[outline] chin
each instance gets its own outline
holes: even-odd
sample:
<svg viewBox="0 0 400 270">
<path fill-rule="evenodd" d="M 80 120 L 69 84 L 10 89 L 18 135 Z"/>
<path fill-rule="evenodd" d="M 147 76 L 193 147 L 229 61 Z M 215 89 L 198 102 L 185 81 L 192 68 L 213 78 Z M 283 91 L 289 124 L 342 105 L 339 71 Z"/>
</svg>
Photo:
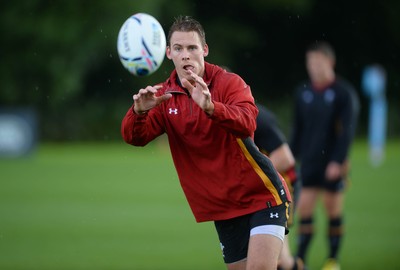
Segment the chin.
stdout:
<svg viewBox="0 0 400 270">
<path fill-rule="evenodd" d="M 184 71 L 180 74 L 180 78 L 184 78 L 188 80 L 191 80 L 191 78 L 190 74 L 185 71 Z"/>
</svg>

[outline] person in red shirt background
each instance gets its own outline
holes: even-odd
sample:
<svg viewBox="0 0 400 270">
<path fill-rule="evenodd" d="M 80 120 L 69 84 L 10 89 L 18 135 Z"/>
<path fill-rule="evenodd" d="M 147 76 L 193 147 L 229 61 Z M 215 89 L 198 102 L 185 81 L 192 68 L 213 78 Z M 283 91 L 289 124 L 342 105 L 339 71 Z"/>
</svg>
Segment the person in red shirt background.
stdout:
<svg viewBox="0 0 400 270">
<path fill-rule="evenodd" d="M 168 32 L 166 57 L 173 61 L 175 68 L 166 82 L 140 89 L 133 97 L 133 105 L 127 112 L 122 122 L 121 131 L 123 139 L 129 144 L 137 146 L 144 146 L 160 135 L 166 133 L 175 167 L 183 190 L 197 222 L 214 221 L 227 269 L 233 270 L 248 269 L 276 269 L 286 229 L 288 206 L 291 199 L 289 191 L 284 180 L 275 169 L 271 162 L 255 145 L 253 139 L 258 111 L 250 88 L 240 76 L 226 71 L 218 66 L 204 61 L 209 52 L 204 30 L 200 23 L 188 16 L 178 16 Z"/>
</svg>

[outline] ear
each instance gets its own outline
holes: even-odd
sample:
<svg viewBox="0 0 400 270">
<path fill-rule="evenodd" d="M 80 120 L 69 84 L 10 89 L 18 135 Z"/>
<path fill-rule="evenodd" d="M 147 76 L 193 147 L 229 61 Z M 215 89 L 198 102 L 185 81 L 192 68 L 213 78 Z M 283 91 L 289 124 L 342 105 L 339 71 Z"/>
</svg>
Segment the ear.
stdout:
<svg viewBox="0 0 400 270">
<path fill-rule="evenodd" d="M 166 54 L 167 58 L 171 60 L 172 59 L 171 56 L 171 50 L 169 46 L 167 46 L 166 49 Z"/>
<path fill-rule="evenodd" d="M 331 64 L 334 69 L 336 65 L 336 60 L 335 59 L 331 59 Z"/>
<path fill-rule="evenodd" d="M 208 56 L 209 52 L 209 48 L 207 44 L 205 44 L 203 50 L 203 55 L 204 57 Z"/>
</svg>

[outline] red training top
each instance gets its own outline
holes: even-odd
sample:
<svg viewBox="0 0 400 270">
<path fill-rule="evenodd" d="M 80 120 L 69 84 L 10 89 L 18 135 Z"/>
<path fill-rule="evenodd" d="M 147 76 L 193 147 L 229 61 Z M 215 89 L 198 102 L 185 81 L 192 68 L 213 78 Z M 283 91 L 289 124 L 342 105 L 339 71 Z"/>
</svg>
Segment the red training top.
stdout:
<svg viewBox="0 0 400 270">
<path fill-rule="evenodd" d="M 163 133 L 167 134 L 172 156 L 181 185 L 197 222 L 228 219 L 247 214 L 266 208 L 282 204 L 290 200 L 290 196 L 286 184 L 273 167 L 269 159 L 256 148 L 251 138 L 256 127 L 256 118 L 258 110 L 254 103 L 250 88 L 238 75 L 230 73 L 215 65 L 205 63 L 204 81 L 208 85 L 215 108 L 212 116 L 207 115 L 192 99 L 186 90 L 181 87 L 175 69 L 171 74 L 170 78 L 165 81 L 157 94 L 171 93 L 173 97 L 141 116 L 134 113 L 133 106 L 129 109 L 122 122 L 121 132 L 124 139 L 127 143 L 142 147 Z"/>
</svg>

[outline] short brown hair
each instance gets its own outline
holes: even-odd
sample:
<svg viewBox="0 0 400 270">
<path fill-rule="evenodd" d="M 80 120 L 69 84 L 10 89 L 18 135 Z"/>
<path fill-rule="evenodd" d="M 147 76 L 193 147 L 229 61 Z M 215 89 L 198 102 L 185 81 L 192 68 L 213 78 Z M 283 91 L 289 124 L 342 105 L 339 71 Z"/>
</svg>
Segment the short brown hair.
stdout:
<svg viewBox="0 0 400 270">
<path fill-rule="evenodd" d="M 169 30 L 167 42 L 167 45 L 170 46 L 170 40 L 173 33 L 177 31 L 182 32 L 191 32 L 193 31 L 198 33 L 200 37 L 203 47 L 206 43 L 205 32 L 201 24 L 190 16 L 185 16 L 179 15 L 181 16 L 177 17 L 172 25 Z"/>
<path fill-rule="evenodd" d="M 336 60 L 336 57 L 335 52 L 332 46 L 326 41 L 322 41 L 316 40 L 309 45 L 306 51 L 306 53 L 311 52 L 320 52 L 324 54 L 334 60 Z"/>
</svg>

